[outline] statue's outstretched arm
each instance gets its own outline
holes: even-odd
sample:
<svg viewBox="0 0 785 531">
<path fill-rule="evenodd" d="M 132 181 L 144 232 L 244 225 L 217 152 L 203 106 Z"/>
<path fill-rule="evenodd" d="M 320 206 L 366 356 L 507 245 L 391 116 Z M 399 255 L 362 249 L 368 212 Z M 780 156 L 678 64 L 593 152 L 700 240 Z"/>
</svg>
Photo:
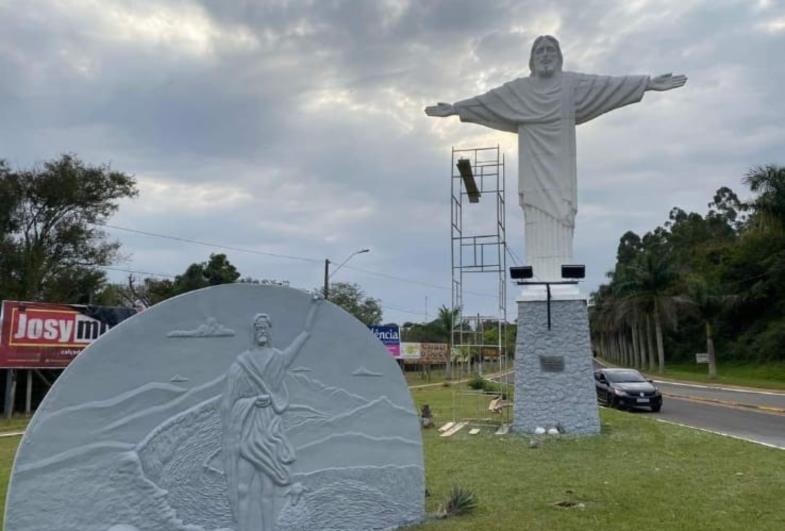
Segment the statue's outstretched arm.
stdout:
<svg viewBox="0 0 785 531">
<path fill-rule="evenodd" d="M 687 81 L 687 77 L 684 75 L 675 75 L 668 73 L 651 78 L 648 85 L 647 90 L 661 91 L 665 91 L 681 87 L 685 85 Z"/>
<path fill-rule="evenodd" d="M 453 105 L 443 102 L 439 102 L 438 104 L 433 106 L 429 106 L 425 108 L 425 112 L 428 116 L 437 117 L 445 117 L 458 114 Z"/>
<path fill-rule="evenodd" d="M 322 303 L 323 297 L 317 294 L 312 297 L 312 302 L 310 306 L 308 314 L 305 321 L 304 331 L 300 333 L 290 345 L 285 349 L 284 354 L 287 359 L 286 363 L 288 368 L 294 360 L 302 348 L 305 342 L 309 339 L 314 322 L 317 310 Z"/>
</svg>

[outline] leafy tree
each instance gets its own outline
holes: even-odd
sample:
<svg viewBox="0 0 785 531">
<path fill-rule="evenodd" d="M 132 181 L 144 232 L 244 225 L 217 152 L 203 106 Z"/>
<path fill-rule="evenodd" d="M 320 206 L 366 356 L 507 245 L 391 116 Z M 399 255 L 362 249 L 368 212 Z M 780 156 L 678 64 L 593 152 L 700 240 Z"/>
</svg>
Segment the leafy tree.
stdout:
<svg viewBox="0 0 785 531">
<path fill-rule="evenodd" d="M 198 289 L 223 284 L 236 282 L 241 276 L 234 265 L 229 262 L 225 254 L 222 253 L 218 254 L 211 254 L 207 262 L 198 263 L 194 263 L 189 266 L 183 274 L 176 276 L 173 285 L 173 294 L 177 295 Z"/>
<path fill-rule="evenodd" d="M 123 305 L 135 305 L 141 302 L 146 308 L 176 295 L 211 286 L 240 281 L 240 274 L 234 265 L 230 263 L 225 254 L 211 254 L 207 262 L 193 263 L 187 267 L 184 273 L 176 276 L 174 280 L 166 279 L 145 278 L 140 284 L 133 276 L 129 276 L 126 286 L 113 286 L 114 294 Z M 258 284 L 261 282 L 246 278 L 241 281 Z"/>
<path fill-rule="evenodd" d="M 98 267 L 109 265 L 118 258 L 119 242 L 109 242 L 100 227 L 118 208 L 118 200 L 137 196 L 135 180 L 126 174 L 112 170 L 108 165 L 95 166 L 84 163 L 72 155 L 64 155 L 33 169 L 14 171 L 0 161 L 0 279 L 1 297 L 28 300 L 45 300 L 61 302 L 88 302 L 92 295 L 104 285 L 105 277 Z"/>
<path fill-rule="evenodd" d="M 330 285 L 329 293 L 330 295 L 330 301 L 338 305 L 368 326 L 377 325 L 381 322 L 382 314 L 382 308 L 379 300 L 367 296 L 357 284 L 339 282 Z"/>
<path fill-rule="evenodd" d="M 718 357 L 748 361 L 785 360 L 785 247 L 785 167 L 769 165 L 752 168 L 743 179 L 756 197 L 745 203 L 728 187 L 719 188 L 708 205 L 708 212 L 704 215 L 673 207 L 665 223 L 639 238 L 628 231 L 620 239 L 616 266 L 608 281 L 594 293 L 590 316 L 594 345 L 602 354 L 619 363 L 641 366 L 647 352 L 653 370 L 652 355 L 656 350 L 660 369 L 664 367 L 664 352 L 667 348 L 670 359 L 683 359 L 699 348 L 704 336 L 711 359 L 708 371 L 714 376 Z M 681 326 L 667 329 L 666 324 L 675 324 L 677 317 Z"/>
</svg>

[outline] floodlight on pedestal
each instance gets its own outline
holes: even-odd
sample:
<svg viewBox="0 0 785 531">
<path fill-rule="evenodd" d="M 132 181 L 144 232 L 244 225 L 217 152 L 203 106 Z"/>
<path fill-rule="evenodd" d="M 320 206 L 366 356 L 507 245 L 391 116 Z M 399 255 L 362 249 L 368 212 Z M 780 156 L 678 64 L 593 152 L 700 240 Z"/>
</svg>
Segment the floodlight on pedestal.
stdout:
<svg viewBox="0 0 785 531">
<path fill-rule="evenodd" d="M 514 280 L 522 280 L 529 279 L 533 278 L 533 270 L 532 266 L 516 266 L 509 268 L 510 274 L 510 278 Z"/>
<path fill-rule="evenodd" d="M 561 265 L 561 274 L 562 278 L 569 279 L 581 279 L 585 278 L 585 265 L 572 264 L 570 265 Z"/>
<path fill-rule="evenodd" d="M 458 169 L 468 195 L 470 203 L 478 203 L 480 199 L 480 192 L 477 186 L 472 170 L 470 159 L 459 159 L 456 165 Z"/>
</svg>

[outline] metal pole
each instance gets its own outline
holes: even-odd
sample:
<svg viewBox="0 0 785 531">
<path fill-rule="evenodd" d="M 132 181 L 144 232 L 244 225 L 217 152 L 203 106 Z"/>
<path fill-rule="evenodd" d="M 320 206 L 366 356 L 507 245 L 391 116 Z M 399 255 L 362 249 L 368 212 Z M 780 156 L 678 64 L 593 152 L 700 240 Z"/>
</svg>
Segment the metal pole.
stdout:
<svg viewBox="0 0 785 531">
<path fill-rule="evenodd" d="M 31 411 L 32 399 L 32 386 L 33 382 L 32 373 L 32 369 L 28 369 L 26 372 L 26 390 L 25 413 L 26 415 L 30 415 Z"/>
<path fill-rule="evenodd" d="M 5 410 L 5 417 L 10 420 L 13 412 L 16 382 L 14 369 L 8 368 L 6 374 L 5 403 L 4 402 Z"/>
<path fill-rule="evenodd" d="M 324 284 L 323 291 L 324 299 L 327 300 L 329 299 L 329 268 L 330 260 L 325 258 L 324 271 Z"/>
</svg>

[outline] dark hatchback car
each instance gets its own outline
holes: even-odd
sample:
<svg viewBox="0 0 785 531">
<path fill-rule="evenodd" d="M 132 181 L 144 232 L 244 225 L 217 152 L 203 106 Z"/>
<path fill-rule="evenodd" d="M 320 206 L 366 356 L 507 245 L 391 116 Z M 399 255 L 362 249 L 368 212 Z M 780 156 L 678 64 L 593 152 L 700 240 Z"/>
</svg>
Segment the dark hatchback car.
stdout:
<svg viewBox="0 0 785 531">
<path fill-rule="evenodd" d="M 644 407 L 649 408 L 654 412 L 659 412 L 662 405 L 662 396 L 659 390 L 651 381 L 646 379 L 637 370 L 618 368 L 607 368 L 594 371 L 598 400 L 606 406 L 624 408 L 637 408 Z"/>
</svg>

